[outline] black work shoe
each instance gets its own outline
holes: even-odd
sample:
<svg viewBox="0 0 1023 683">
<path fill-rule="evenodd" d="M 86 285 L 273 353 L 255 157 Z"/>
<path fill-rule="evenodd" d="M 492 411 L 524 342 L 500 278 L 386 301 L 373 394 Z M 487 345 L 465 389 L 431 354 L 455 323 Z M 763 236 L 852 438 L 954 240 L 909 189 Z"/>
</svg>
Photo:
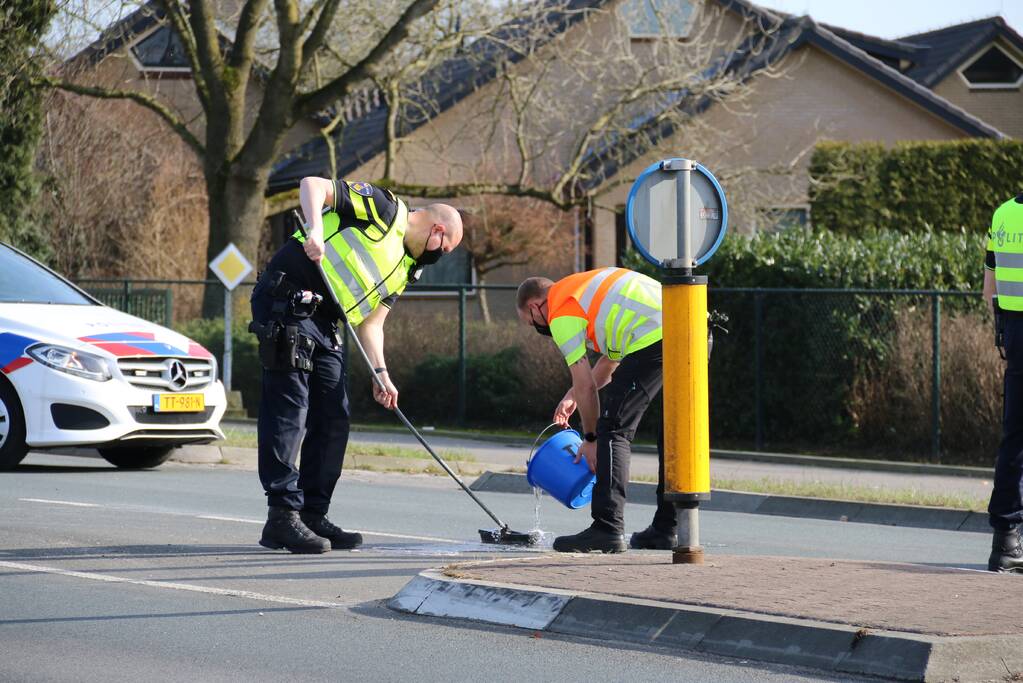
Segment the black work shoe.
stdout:
<svg viewBox="0 0 1023 683">
<path fill-rule="evenodd" d="M 1023 573 L 1023 551 L 1018 528 L 1009 530 L 994 530 L 992 549 L 988 564 L 988 570 L 993 572 L 1008 573 Z"/>
<path fill-rule="evenodd" d="M 361 534 L 354 532 L 347 532 L 334 524 L 325 515 L 302 511 L 300 515 L 301 521 L 311 530 L 319 536 L 329 540 L 332 549 L 353 549 L 358 547 L 364 542 Z"/>
<path fill-rule="evenodd" d="M 560 552 L 591 552 L 598 551 L 606 553 L 621 553 L 626 551 L 626 545 L 623 534 L 609 532 L 592 526 L 577 534 L 557 537 L 553 543 L 553 550 Z"/>
<path fill-rule="evenodd" d="M 324 553 L 330 550 L 332 544 L 327 539 L 319 536 L 309 529 L 300 519 L 298 511 L 281 507 L 269 507 L 268 519 L 263 529 L 262 536 L 259 542 L 261 546 L 272 549 L 279 549 L 283 548 L 293 553 L 312 554 Z"/>
<path fill-rule="evenodd" d="M 651 525 L 642 531 L 635 532 L 631 535 L 630 542 L 630 548 L 639 549 L 670 550 L 676 547 L 678 540 L 676 534 L 662 531 Z"/>
</svg>

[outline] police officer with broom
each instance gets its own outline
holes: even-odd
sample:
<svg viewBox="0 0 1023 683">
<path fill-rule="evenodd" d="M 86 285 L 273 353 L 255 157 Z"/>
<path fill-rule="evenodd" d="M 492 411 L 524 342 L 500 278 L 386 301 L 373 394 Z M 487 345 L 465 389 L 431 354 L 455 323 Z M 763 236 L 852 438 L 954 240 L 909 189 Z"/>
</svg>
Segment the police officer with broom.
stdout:
<svg viewBox="0 0 1023 683">
<path fill-rule="evenodd" d="M 270 510 L 259 543 L 265 547 L 299 553 L 321 553 L 333 549 L 352 549 L 362 543 L 361 534 L 343 531 L 326 516 L 342 466 L 349 433 L 349 417 L 344 365 L 338 323 L 342 316 L 352 323 L 382 383 L 373 387 L 375 401 L 389 409 L 397 407 L 398 391 L 389 378 L 384 355 L 383 324 L 392 305 L 422 266 L 428 266 L 457 247 L 462 237 L 462 219 L 454 207 L 436 202 L 414 211 L 389 191 L 367 183 L 306 177 L 300 183 L 300 202 L 307 226 L 305 237 L 297 231 L 272 258 L 252 293 L 252 331 L 257 334 L 263 373 L 258 428 L 258 470 Z M 341 307 L 335 306 L 326 287 L 330 287 Z"/>
</svg>

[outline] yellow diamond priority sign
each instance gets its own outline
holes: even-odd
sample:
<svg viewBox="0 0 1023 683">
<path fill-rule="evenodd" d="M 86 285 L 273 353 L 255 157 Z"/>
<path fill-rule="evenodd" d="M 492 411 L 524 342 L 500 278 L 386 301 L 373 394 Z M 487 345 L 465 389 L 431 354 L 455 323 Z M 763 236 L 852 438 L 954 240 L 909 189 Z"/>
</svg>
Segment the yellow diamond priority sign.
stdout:
<svg viewBox="0 0 1023 683">
<path fill-rule="evenodd" d="M 236 246 L 231 242 L 221 253 L 210 262 L 209 266 L 212 271 L 223 283 L 228 290 L 234 290 L 252 270 L 252 266 Z"/>
</svg>

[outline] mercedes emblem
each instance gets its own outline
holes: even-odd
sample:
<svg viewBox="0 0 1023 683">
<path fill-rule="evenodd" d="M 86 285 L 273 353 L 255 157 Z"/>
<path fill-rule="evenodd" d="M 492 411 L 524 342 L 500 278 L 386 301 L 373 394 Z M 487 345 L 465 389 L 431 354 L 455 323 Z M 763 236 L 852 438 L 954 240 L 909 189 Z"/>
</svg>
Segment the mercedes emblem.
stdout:
<svg viewBox="0 0 1023 683">
<path fill-rule="evenodd" d="M 179 390 L 185 388 L 188 378 L 186 369 L 183 363 L 179 360 L 171 360 L 168 364 L 165 373 L 165 377 L 172 389 Z"/>
</svg>

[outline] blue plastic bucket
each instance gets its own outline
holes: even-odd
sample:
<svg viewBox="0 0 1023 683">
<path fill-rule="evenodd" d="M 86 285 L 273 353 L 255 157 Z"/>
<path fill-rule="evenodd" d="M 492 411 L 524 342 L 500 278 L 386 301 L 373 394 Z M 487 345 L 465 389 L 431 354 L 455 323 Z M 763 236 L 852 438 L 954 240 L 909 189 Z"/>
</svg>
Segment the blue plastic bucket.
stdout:
<svg viewBox="0 0 1023 683">
<path fill-rule="evenodd" d="M 532 486 L 541 488 L 568 508 L 577 509 L 588 504 L 591 500 L 595 477 L 584 460 L 574 464 L 573 460 L 582 441 L 579 433 L 574 430 L 566 429 L 548 438 L 530 459 L 527 469 L 527 481 Z"/>
</svg>

